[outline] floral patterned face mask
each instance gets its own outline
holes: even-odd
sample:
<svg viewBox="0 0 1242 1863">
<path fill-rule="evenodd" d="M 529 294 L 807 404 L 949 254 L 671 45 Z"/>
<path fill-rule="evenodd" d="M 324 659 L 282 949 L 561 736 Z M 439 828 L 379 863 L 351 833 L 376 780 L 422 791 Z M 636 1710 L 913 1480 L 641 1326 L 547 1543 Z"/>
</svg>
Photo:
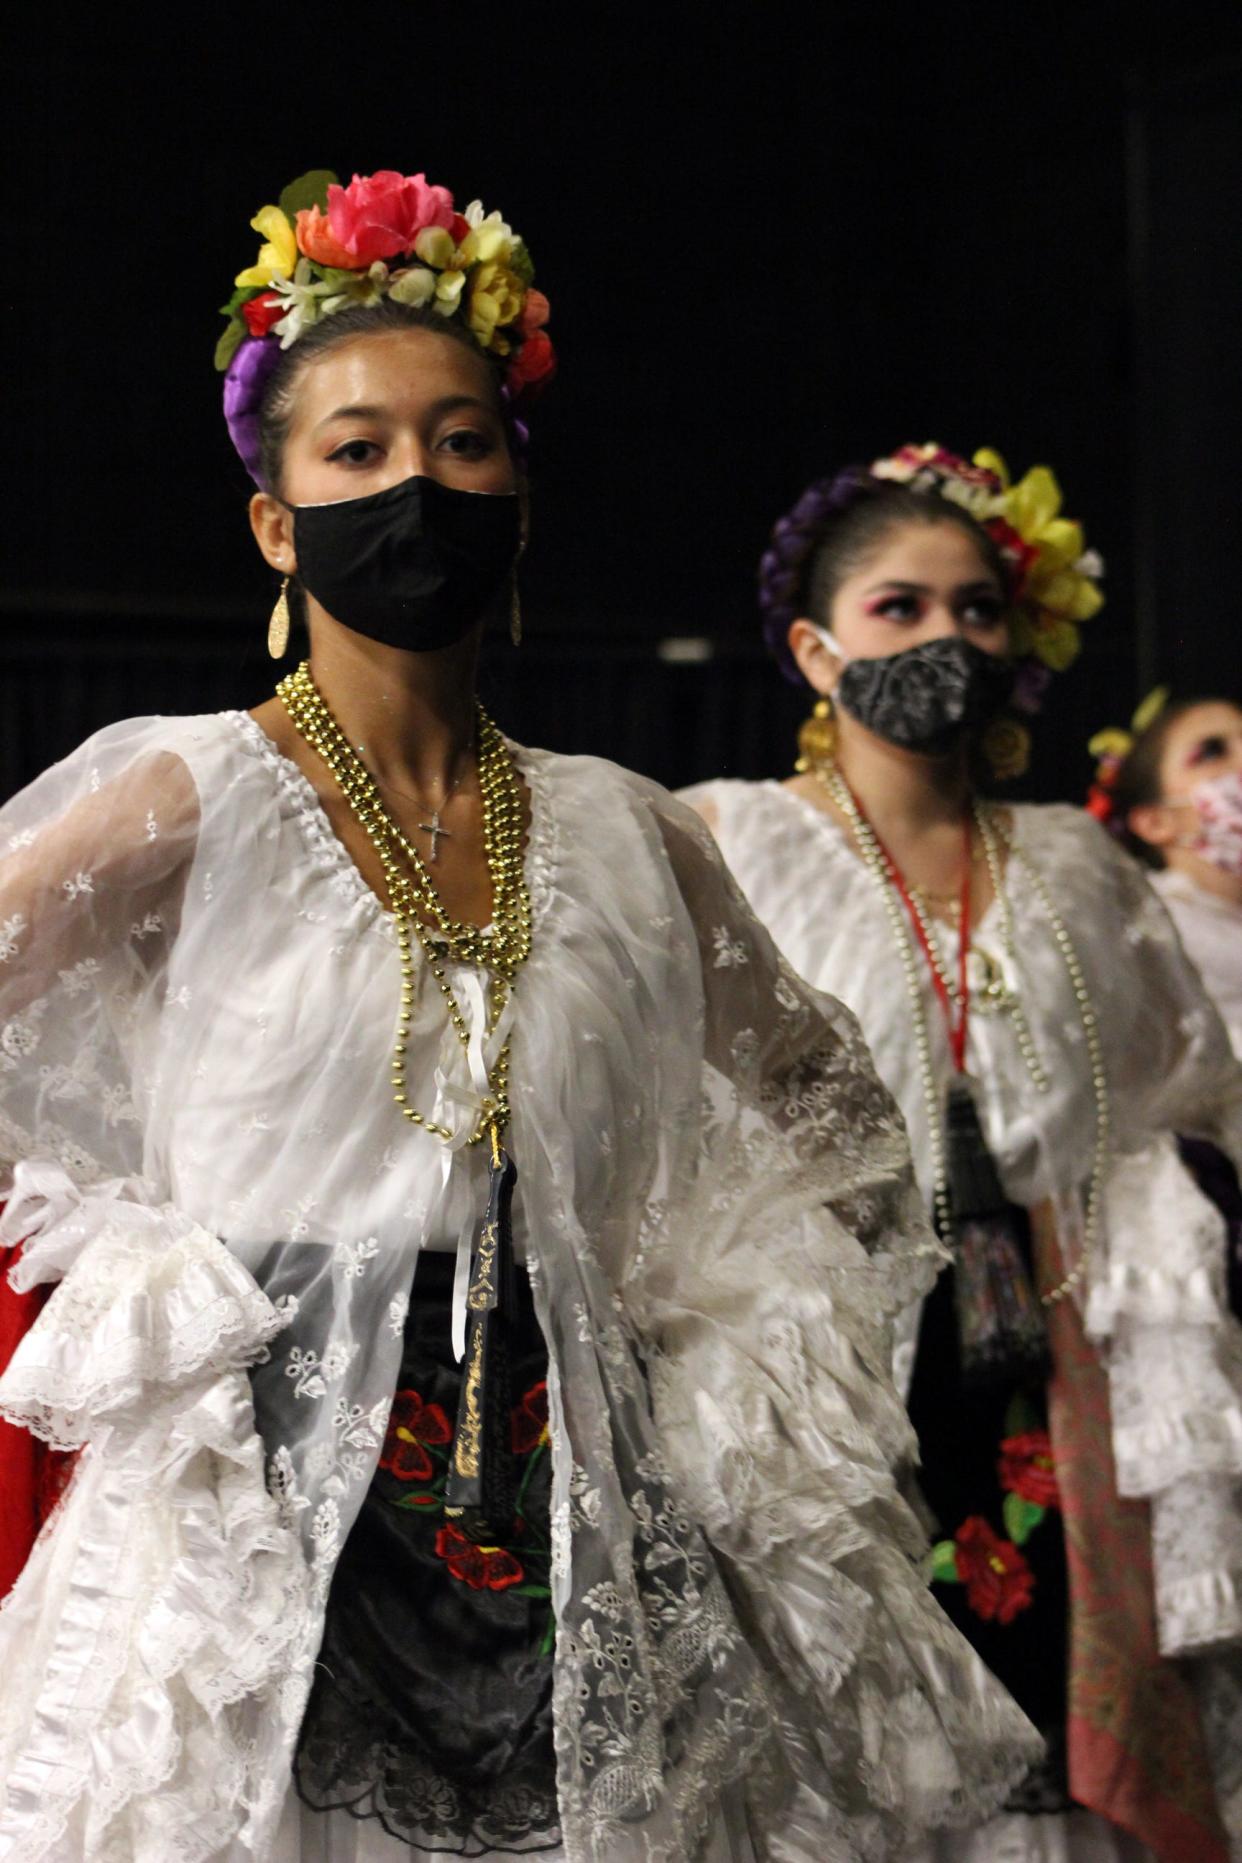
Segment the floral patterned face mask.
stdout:
<svg viewBox="0 0 1242 1863">
<path fill-rule="evenodd" d="M 1005 705 L 1013 688 L 1014 668 L 1009 660 L 989 653 L 955 634 L 928 641 L 883 657 L 847 659 L 833 696 L 839 705 L 873 733 L 902 748 L 932 757 L 951 751 L 963 735 L 989 722 Z M 844 659 L 838 644 L 826 630 L 820 633 L 824 643 Z"/>
<path fill-rule="evenodd" d="M 1198 832 L 1185 845 L 1224 872 L 1242 877 L 1242 771 L 1230 771 L 1205 780 L 1196 786 L 1188 799 L 1198 818 Z"/>
</svg>

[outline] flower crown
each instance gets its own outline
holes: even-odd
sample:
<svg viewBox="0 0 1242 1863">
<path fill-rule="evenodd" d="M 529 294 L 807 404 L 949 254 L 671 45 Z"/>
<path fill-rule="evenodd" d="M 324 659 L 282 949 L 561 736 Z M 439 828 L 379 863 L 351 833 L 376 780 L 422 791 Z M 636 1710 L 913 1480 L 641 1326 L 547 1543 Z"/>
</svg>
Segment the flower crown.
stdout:
<svg viewBox="0 0 1242 1863">
<path fill-rule="evenodd" d="M 1036 711 L 1051 672 L 1068 668 L 1080 649 L 1079 624 L 1098 613 L 1104 598 L 1098 586 L 1104 567 L 1097 553 L 1085 550 L 1081 526 L 1061 516 L 1061 491 L 1050 469 L 1037 465 L 1013 485 L 1002 457 L 988 448 L 976 452 L 971 463 L 930 442 L 906 446 L 866 467 L 856 465 L 812 484 L 789 513 L 778 521 L 759 569 L 760 601 L 767 641 L 790 677 L 797 677 L 784 636 L 806 601 L 802 575 L 828 519 L 893 482 L 936 495 L 964 509 L 992 538 L 1008 576 L 1011 654 L 1020 663 L 1016 702 L 1022 710 Z"/>
<path fill-rule="evenodd" d="M 511 405 L 530 399 L 555 372 L 555 354 L 546 330 L 549 302 L 533 285 L 534 269 L 526 246 L 496 211 L 486 214 L 477 200 L 458 213 L 448 189 L 391 170 L 354 178 L 345 188 L 330 171 L 316 169 L 291 182 L 274 205 L 264 205 L 249 223 L 264 239 L 255 263 L 236 275 L 234 292 L 221 312 L 229 320 L 214 352 L 217 369 L 225 372 L 224 407 L 231 438 L 252 478 L 260 483 L 258 418 L 264 392 L 281 354 L 314 324 L 347 306 L 388 298 L 465 323 L 481 349 L 502 362 L 503 393 Z"/>
<path fill-rule="evenodd" d="M 1095 777 L 1088 791 L 1086 809 L 1114 834 L 1120 834 L 1125 826 L 1117 811 L 1115 791 L 1122 769 L 1137 740 L 1165 710 L 1170 697 L 1170 688 L 1161 685 L 1150 692 L 1134 712 L 1129 729 L 1121 727 L 1109 727 L 1095 734 L 1088 743 L 1089 754 L 1096 759 Z"/>
</svg>

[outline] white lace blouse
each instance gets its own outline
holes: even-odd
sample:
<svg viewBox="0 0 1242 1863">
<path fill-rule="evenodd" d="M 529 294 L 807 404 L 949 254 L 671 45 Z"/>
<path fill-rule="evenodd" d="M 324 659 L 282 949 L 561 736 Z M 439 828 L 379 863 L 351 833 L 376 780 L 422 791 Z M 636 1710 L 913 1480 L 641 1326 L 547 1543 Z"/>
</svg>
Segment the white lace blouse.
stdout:
<svg viewBox="0 0 1242 1863">
<path fill-rule="evenodd" d="M 1186 949 L 1198 969 L 1207 990 L 1221 1012 L 1235 1051 L 1242 1058 L 1242 907 L 1201 888 L 1186 874 L 1171 869 L 1153 873 L 1150 879 L 1166 905 Z"/>
<path fill-rule="evenodd" d="M 1096 1107 L 1080 1009 L 1029 869 L 1041 874 L 1076 947 L 1101 1033 L 1110 1099 L 1111 1163 L 1086 1306 L 1086 1324 L 1108 1357 L 1118 1480 L 1122 1494 L 1152 1498 L 1161 1648 L 1174 1655 L 1242 1637 L 1242 1334 L 1224 1304 L 1224 1224 L 1178 1160 L 1174 1133 L 1205 1135 L 1242 1161 L 1242 1067 L 1162 904 L 1135 865 L 1085 812 L 1065 806 L 1020 806 L 1012 811 L 1013 848 L 1004 882 L 1015 930 L 1016 963 L 1005 954 L 997 903 L 974 931 L 975 949 L 1020 997 L 1049 1086 L 1036 1091 L 1010 1014 L 972 1012 L 967 1062 L 987 1139 L 1008 1194 L 1022 1204 L 1054 1199 L 1063 1227 L 1077 1225 L 1095 1143 Z M 728 864 L 787 960 L 812 984 L 841 998 L 857 1015 L 881 1076 L 904 1112 L 924 1197 L 932 1195 L 930 1135 L 903 971 L 879 887 L 833 819 L 778 782 L 716 781 L 684 793 L 711 821 Z M 924 1000 L 941 1087 L 953 1068 L 938 1006 L 925 978 Z M 913 1356 L 914 1314 L 902 1326 L 896 1371 L 904 1382 Z M 956 935 L 940 927 L 946 960 L 956 964 Z"/>
<path fill-rule="evenodd" d="M 60 1283 L 0 1382 L 0 1411 L 58 1445 L 86 1445 L 69 1492 L 0 1617 L 0 1856 L 132 1859 L 132 1863 L 266 1854 L 285 1793 L 331 1572 L 383 1442 L 418 1249 L 452 1244 L 481 1207 L 484 1162 L 402 1122 L 387 1082 L 400 976 L 392 926 L 332 835 L 310 787 L 247 717 L 233 714 L 112 726 L 10 804 L 0 817 L 0 1147 L 11 1166 L 1 1238 L 26 1241 L 17 1281 Z M 848 1014 L 795 979 L 746 911 L 698 818 L 653 786 L 603 763 L 517 750 L 534 806 L 528 858 L 535 945 L 511 1000 L 515 1217 L 550 1355 L 558 1788 L 569 1859 L 691 1858 L 720 1789 L 744 1785 L 751 1825 L 804 1863 L 888 1855 L 911 1829 L 983 1816 L 1032 1759 L 1030 1730 L 930 1600 L 919 1572 L 922 1542 L 892 1473 L 911 1443 L 888 1373 L 892 1316 L 925 1289 L 939 1261 L 914 1189 L 903 1132 Z M 427 979 L 411 1027 L 406 1068 L 414 1102 L 464 1132 L 478 1087 Z M 453 975 L 481 1042 L 481 996 L 466 973 Z"/>
</svg>

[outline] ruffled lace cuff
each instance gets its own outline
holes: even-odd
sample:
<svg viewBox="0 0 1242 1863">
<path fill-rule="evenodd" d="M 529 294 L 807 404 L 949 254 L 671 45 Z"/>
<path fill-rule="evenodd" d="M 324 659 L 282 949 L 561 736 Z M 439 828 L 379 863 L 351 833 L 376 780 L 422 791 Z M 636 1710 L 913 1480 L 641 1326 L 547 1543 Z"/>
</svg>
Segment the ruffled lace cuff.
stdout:
<svg viewBox="0 0 1242 1863">
<path fill-rule="evenodd" d="M 1153 1552 L 1159 1644 L 1164 1656 L 1188 1656 L 1242 1641 L 1242 1483 L 1191 1477 L 1173 1484 L 1153 1501 Z"/>
<path fill-rule="evenodd" d="M 660 1350 L 649 1363 L 657 1422 L 690 1502 L 775 1658 L 766 1669 L 781 1696 L 780 1717 L 801 1790 L 851 1821 L 877 1818 L 909 1834 L 941 1825 L 976 1823 L 997 1808 L 1043 1752 L 1037 1733 L 931 1598 L 920 1569 L 925 1537 L 898 1490 L 893 1467 L 912 1452 L 908 1420 L 885 1373 L 886 1337 L 858 1341 L 828 1263 L 818 1274 L 786 1278 L 772 1265 L 763 1285 L 741 1290 L 722 1276 L 661 1313 Z"/>
<path fill-rule="evenodd" d="M 133 1183 L 116 1182 L 81 1192 L 58 1166 L 19 1165 L 0 1235 L 26 1240 L 12 1279 L 19 1291 L 62 1274 L 62 1283 L 19 1346 L 0 1382 L 0 1414 L 61 1449 L 78 1448 L 146 1391 L 149 1395 L 187 1384 L 206 1370 L 250 1364 L 285 1322 L 239 1261 L 212 1235 L 171 1205 L 153 1206 L 132 1200 Z"/>
<path fill-rule="evenodd" d="M 283 1320 L 224 1245 L 176 1210 L 144 1207 L 116 1192 L 78 1195 L 46 1180 L 34 1251 L 63 1261 L 66 1277 L 20 1345 L 0 1385 L 3 1413 L 58 1443 L 90 1445 L 0 1617 L 0 1855 L 14 1863 L 71 1855 L 88 1863 L 120 1856 L 141 1863 L 212 1857 L 267 1830 L 279 1810 L 317 1629 L 302 1549 L 267 1489 L 246 1367 Z"/>
</svg>

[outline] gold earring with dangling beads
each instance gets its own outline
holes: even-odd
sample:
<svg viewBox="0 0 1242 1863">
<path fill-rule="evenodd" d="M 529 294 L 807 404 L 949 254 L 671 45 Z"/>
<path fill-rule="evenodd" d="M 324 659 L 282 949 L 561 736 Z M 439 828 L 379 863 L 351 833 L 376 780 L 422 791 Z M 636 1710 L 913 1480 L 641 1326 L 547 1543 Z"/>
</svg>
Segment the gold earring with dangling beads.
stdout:
<svg viewBox="0 0 1242 1863">
<path fill-rule="evenodd" d="M 806 774 L 833 762 L 836 750 L 837 732 L 834 706 L 830 697 L 824 695 L 816 701 L 811 714 L 800 727 L 798 733 L 798 756 L 794 766 L 796 774 Z"/>
<path fill-rule="evenodd" d="M 287 595 L 290 578 L 286 574 L 282 580 L 280 591 L 269 621 L 267 643 L 269 655 L 274 660 L 280 660 L 287 652 L 291 621 Z"/>
</svg>

